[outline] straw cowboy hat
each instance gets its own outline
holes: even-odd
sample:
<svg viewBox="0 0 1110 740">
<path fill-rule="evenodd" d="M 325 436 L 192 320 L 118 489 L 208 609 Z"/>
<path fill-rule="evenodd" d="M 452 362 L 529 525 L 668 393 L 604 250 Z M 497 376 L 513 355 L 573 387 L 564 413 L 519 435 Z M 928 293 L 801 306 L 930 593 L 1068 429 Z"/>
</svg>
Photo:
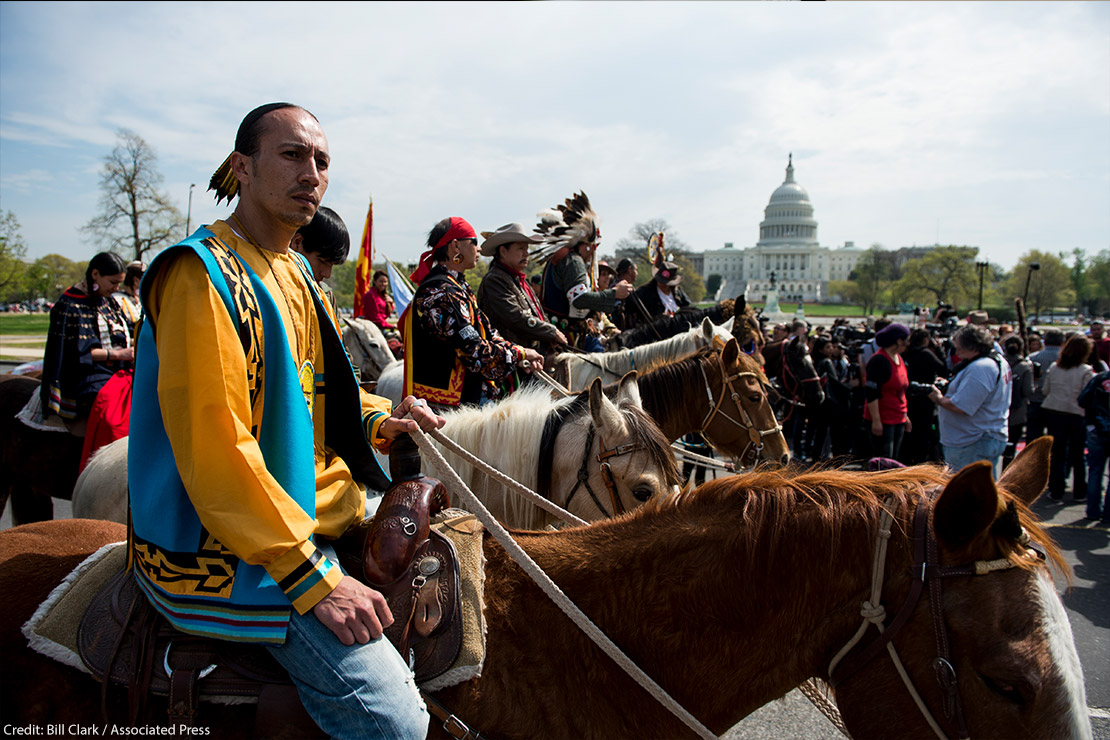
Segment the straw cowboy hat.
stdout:
<svg viewBox="0 0 1110 740">
<path fill-rule="evenodd" d="M 532 235 L 525 231 L 525 227 L 519 223 L 511 223 L 500 227 L 494 231 L 490 232 L 482 231 L 481 235 L 485 240 L 481 246 L 481 254 L 485 256 L 496 256 L 498 246 L 519 242 L 538 243 L 544 241 L 541 237 Z"/>
</svg>

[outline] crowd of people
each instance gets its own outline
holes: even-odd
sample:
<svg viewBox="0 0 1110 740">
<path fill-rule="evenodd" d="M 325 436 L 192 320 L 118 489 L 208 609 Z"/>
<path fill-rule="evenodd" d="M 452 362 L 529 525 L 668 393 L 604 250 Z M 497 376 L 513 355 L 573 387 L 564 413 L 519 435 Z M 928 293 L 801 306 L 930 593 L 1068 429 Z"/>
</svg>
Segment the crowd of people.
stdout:
<svg viewBox="0 0 1110 740">
<path fill-rule="evenodd" d="M 803 320 L 766 327 L 768 343 L 803 335 L 825 392 L 821 406 L 790 415 L 787 439 L 798 440 L 794 456 L 812 462 L 834 459 L 904 465 L 942 461 L 955 470 L 980 459 L 991 463 L 996 477 L 1021 446 L 1045 434 L 1053 435 L 1049 497 L 1086 502 L 1086 518 L 1110 523 L 1110 497 L 1103 497 L 1110 410 L 1106 402 L 1110 391 L 1110 342 L 1100 321 L 1092 321 L 1086 331 L 1065 332 L 1059 329 L 1029 330 L 1022 337 L 1007 323 L 992 324 L 986 312 L 971 311 L 964 321 L 921 322 L 916 329 L 885 319 L 853 327 L 841 318 L 828 327 L 811 327 Z"/>
<path fill-rule="evenodd" d="M 341 345 L 335 301 L 323 281 L 349 255 L 350 235 L 338 214 L 321 205 L 329 180 L 330 153 L 320 121 L 300 106 L 277 102 L 250 111 L 238 128 L 233 152 L 211 178 L 217 200 L 236 201 L 234 212 L 157 255 L 148 267 L 104 252 L 91 259 L 84 280 L 66 291 L 52 310 L 41 393 L 41 417 L 56 416 L 78 434 L 110 378 L 124 371 L 131 405 L 129 571 L 150 603 L 169 623 L 186 632 L 266 645 L 291 676 L 311 717 L 331 737 L 424 737 L 429 719 L 405 661 L 381 635 L 394 618 L 383 596 L 343 572 L 330 543 L 375 508 L 388 481 L 376 460 L 403 433 L 442 427 L 443 411 L 502 398 L 557 350 L 601 351 L 609 336 L 689 305 L 678 266 L 662 258 L 652 264 L 652 278 L 636 289 L 637 264 L 627 259 L 612 267 L 596 259 L 600 236 L 596 217 L 584 192 L 545 212 L 533 232 L 514 222 L 480 235 L 463 217 L 444 218 L 432 227 L 413 279 L 417 291 L 395 326 L 385 273 L 376 273 L 364 302 L 369 318 L 403 342 L 405 394 L 398 405 L 362 390 Z M 1055 435 L 1050 495 L 1062 499 L 1070 466 L 1074 498 L 1085 497 L 1088 517 L 1110 520 L 1110 502 L 1102 504 L 1101 484 L 1110 444 L 1110 341 L 1094 323 L 1089 336 L 1051 331 L 1019 337 L 974 314 L 952 334 L 883 321 L 857 329 L 839 321 L 827 330 L 800 322 L 768 328 L 769 339 L 797 336 L 808 345 L 826 392 L 822 405 L 792 415 L 798 456 L 815 460 L 845 455 L 909 463 L 943 459 L 955 468 L 974 459 L 998 463 L 1017 444 L 1046 430 Z M 491 259 L 490 270 L 476 292 L 463 277 L 484 256 Z M 544 266 L 537 282 L 525 275 L 533 258 Z M 218 566 L 226 576 L 217 589 L 206 576 Z"/>
</svg>

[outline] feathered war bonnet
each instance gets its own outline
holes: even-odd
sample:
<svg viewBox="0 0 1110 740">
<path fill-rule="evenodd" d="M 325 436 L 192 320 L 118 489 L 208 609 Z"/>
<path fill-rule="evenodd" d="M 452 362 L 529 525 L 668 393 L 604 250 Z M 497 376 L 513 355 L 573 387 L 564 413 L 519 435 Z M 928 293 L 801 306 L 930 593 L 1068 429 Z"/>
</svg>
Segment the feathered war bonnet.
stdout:
<svg viewBox="0 0 1110 740">
<path fill-rule="evenodd" d="M 593 244 L 599 242 L 601 237 L 598 217 L 591 207 L 588 197 L 583 191 L 565 200 L 565 203 L 554 208 L 541 211 L 538 215 L 539 221 L 534 230 L 543 240 L 541 245 L 531 253 L 531 257 L 541 264 L 548 261 L 555 265 L 580 244 Z M 588 266 L 592 286 L 596 284 L 597 275 L 596 250 Z"/>
</svg>

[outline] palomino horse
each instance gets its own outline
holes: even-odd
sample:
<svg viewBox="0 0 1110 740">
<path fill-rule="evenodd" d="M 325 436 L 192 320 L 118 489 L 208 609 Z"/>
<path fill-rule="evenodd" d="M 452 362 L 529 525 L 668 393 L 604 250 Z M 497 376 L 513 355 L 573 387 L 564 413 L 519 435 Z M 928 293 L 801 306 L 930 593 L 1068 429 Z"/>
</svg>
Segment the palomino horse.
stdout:
<svg viewBox="0 0 1110 740">
<path fill-rule="evenodd" d="M 588 393 L 555 402 L 545 385 L 529 386 L 494 404 L 448 412 L 443 433 L 474 455 L 533 490 L 537 490 L 581 519 L 594 520 L 640 505 L 658 491 L 670 491 L 679 480 L 668 441 L 641 407 L 634 375 L 624 379 L 613 403 L 601 391 L 600 380 Z M 126 522 L 127 494 L 127 438 L 106 445 L 90 459 L 73 492 L 73 515 Z M 554 521 L 553 517 L 447 452 L 447 459 L 479 497 L 509 526 L 536 529 Z M 603 467 L 596 457 L 612 450 L 624 450 Z"/>
<path fill-rule="evenodd" d="M 808 677 L 829 678 L 829 663 L 860 627 L 860 612 L 883 622 L 881 605 L 890 610 L 886 632 L 925 708 L 945 737 L 1091 738 L 1081 670 L 1065 612 L 1045 566 L 1028 546 L 1040 547 L 1062 569 L 1059 553 L 1028 509 L 1046 485 L 1049 439 L 1040 439 L 1020 454 L 995 486 L 988 464 L 976 463 L 950 478 L 942 469 L 922 466 L 880 473 L 763 471 L 713 481 L 675 498 L 663 497 L 620 518 L 559 532 L 517 534 L 520 544 L 577 605 L 676 700 L 714 733 L 721 734 L 759 707 L 784 695 Z M 487 652 L 481 676 L 435 695 L 468 726 L 490 738 L 677 738 L 690 733 L 578 630 L 489 536 L 485 543 Z M 124 538 L 123 525 L 65 519 L 0 532 L 0 589 L 7 601 L 0 618 L 0 647 L 7 663 L 0 683 L 0 714 L 12 725 L 97 721 L 101 689 L 89 676 L 29 650 L 19 627 L 73 567 L 101 545 Z M 872 629 L 833 672 L 835 698 L 852 737 L 890 739 L 935 737 L 883 649 Z M 229 720 L 227 713 L 250 708 L 202 706 L 225 714 L 197 718 L 216 737 L 249 734 L 250 719 Z M 951 691 L 939 689 L 934 665 L 949 668 Z M 882 570 L 872 560 L 887 541 Z M 893 613 L 916 591 L 904 617 Z"/>
<path fill-rule="evenodd" d="M 719 325 L 705 318 L 700 323 L 668 339 L 639 346 L 632 349 L 601 353 L 559 353 L 554 358 L 554 378 L 572 391 L 586 388 L 593 379 L 600 378 L 605 382 L 614 382 L 629 372 L 643 373 L 691 353 L 704 346 L 710 345 L 715 336 L 726 342 L 732 335 L 734 317 Z"/>
<path fill-rule="evenodd" d="M 341 317 L 343 343 L 355 367 L 359 370 L 362 381 L 372 381 L 378 379 L 383 369 L 395 359 L 380 328 L 368 319 L 360 318 Z"/>
<path fill-rule="evenodd" d="M 64 432 L 41 431 L 27 426 L 15 417 L 40 388 L 39 380 L 26 376 L 6 376 L 0 376 L 0 513 L 11 500 L 13 523 L 18 524 L 53 519 L 52 497 L 70 499 L 77 476 L 84 439 Z"/>
<path fill-rule="evenodd" d="M 718 452 L 736 460 L 742 465 L 751 465 L 760 460 L 786 465 L 790 459 L 790 453 L 767 397 L 767 379 L 756 360 L 740 350 L 740 342 L 734 336 L 725 343 L 715 337 L 712 346 L 700 349 L 696 353 L 638 376 L 637 382 L 643 408 L 656 421 L 664 435 L 672 442 L 688 434 L 699 434 Z M 607 386 L 607 392 L 612 393 L 617 386 Z"/>
</svg>

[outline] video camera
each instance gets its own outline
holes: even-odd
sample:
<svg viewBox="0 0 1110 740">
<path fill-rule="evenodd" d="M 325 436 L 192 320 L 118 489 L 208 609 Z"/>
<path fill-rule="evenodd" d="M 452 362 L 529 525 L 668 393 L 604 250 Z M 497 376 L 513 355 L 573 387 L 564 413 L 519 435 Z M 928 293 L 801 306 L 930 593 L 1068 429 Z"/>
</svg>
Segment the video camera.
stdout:
<svg viewBox="0 0 1110 740">
<path fill-rule="evenodd" d="M 955 315 L 950 315 L 942 321 L 937 323 L 929 322 L 925 323 L 925 329 L 935 336 L 948 338 L 952 336 L 958 328 L 958 319 Z"/>
</svg>

